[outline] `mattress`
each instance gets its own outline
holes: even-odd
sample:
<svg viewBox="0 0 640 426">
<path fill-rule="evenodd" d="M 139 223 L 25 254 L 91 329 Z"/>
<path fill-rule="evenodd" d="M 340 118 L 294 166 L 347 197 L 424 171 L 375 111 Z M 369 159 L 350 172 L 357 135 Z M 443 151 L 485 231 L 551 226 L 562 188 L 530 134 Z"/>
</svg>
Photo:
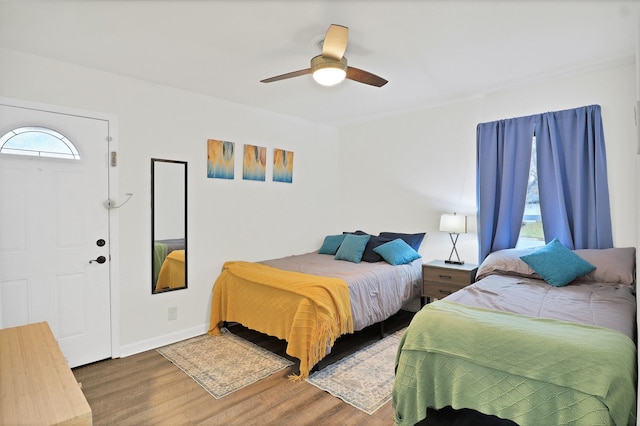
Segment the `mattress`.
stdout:
<svg viewBox="0 0 640 426">
<path fill-rule="evenodd" d="M 331 256 L 314 252 L 268 260 L 259 263 L 284 270 L 343 279 L 347 283 L 351 301 L 351 307 L 355 331 L 384 320 L 397 312 L 408 302 L 420 296 L 422 281 L 422 259 L 418 259 L 408 264 L 394 266 L 384 262 L 371 263 L 365 262 L 358 263 L 336 260 Z"/>
<path fill-rule="evenodd" d="M 553 287 L 541 280 L 507 275 L 492 275 L 484 278 L 476 283 L 446 297 L 444 300 L 472 306 L 520 314 L 535 317 L 555 319 L 613 329 L 627 335 L 630 339 L 634 340 L 635 308 L 635 298 L 632 286 L 583 282 L 577 282 L 565 287 Z"/>
</svg>

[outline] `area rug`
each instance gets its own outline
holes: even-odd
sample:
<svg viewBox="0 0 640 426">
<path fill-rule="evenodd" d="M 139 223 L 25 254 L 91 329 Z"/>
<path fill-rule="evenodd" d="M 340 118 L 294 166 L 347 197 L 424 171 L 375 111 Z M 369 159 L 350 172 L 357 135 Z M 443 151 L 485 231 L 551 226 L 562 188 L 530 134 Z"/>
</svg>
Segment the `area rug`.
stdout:
<svg viewBox="0 0 640 426">
<path fill-rule="evenodd" d="M 307 381 L 319 388 L 341 399 L 345 402 L 365 412 L 370 415 L 391 399 L 394 377 L 395 358 L 399 342 L 404 332 L 402 329 L 367 347 L 347 357 L 312 374 Z"/>
<path fill-rule="evenodd" d="M 157 351 L 179 368 L 217 399 L 221 398 L 272 374 L 294 363 L 293 362 L 274 354 L 223 329 L 223 333 L 218 336 L 211 336 L 207 334 L 173 344 L 157 349 Z"/>
</svg>

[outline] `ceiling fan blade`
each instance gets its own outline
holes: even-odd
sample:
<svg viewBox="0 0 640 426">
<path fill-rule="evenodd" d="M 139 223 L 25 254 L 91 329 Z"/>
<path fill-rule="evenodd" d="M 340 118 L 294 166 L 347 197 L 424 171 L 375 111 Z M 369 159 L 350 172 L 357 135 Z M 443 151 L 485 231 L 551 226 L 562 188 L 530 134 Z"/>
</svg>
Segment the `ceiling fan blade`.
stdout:
<svg viewBox="0 0 640 426">
<path fill-rule="evenodd" d="M 276 76 L 259 81 L 263 83 L 268 83 L 282 80 L 296 77 L 312 73 L 310 68 L 307 69 L 305 69 L 292 72 Z"/>
<path fill-rule="evenodd" d="M 345 53 L 348 41 L 348 35 L 349 31 L 347 27 L 335 24 L 331 24 L 326 33 L 323 43 L 322 52 L 322 56 L 338 60 L 341 60 Z"/>
<path fill-rule="evenodd" d="M 384 86 L 388 81 L 376 75 L 366 71 L 356 68 L 349 66 L 347 70 L 346 78 L 351 80 L 370 85 L 378 87 Z"/>
</svg>

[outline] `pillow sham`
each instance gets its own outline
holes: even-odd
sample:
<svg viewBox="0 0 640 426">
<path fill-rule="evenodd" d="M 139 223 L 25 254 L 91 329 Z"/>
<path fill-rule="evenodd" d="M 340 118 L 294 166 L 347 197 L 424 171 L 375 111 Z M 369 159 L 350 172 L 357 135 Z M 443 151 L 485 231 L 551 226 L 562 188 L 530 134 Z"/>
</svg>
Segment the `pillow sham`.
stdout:
<svg viewBox="0 0 640 426">
<path fill-rule="evenodd" d="M 343 232 L 343 234 L 368 235 L 370 235 L 370 238 L 366 246 L 361 260 L 365 262 L 374 263 L 379 262 L 384 260 L 378 254 L 373 251 L 373 248 L 376 247 L 384 242 L 392 241 L 388 239 L 385 239 L 381 242 L 379 237 L 369 234 L 366 232 L 361 230 L 357 230 L 353 232 Z"/>
<path fill-rule="evenodd" d="M 391 241 L 380 245 L 372 250 L 377 253 L 388 263 L 395 266 L 409 263 L 421 257 L 421 255 L 402 239 L 398 238 Z"/>
<path fill-rule="evenodd" d="M 344 234 L 340 235 L 332 235 L 326 236 L 324 240 L 322 245 L 319 250 L 319 254 L 335 255 L 339 247 L 342 243 L 345 238 Z"/>
<path fill-rule="evenodd" d="M 370 234 L 364 231 L 360 230 L 355 230 L 357 231 L 351 232 L 344 231 L 343 234 L 347 234 L 364 235 L 370 235 Z"/>
<path fill-rule="evenodd" d="M 381 232 L 378 236 L 392 240 L 399 238 L 406 242 L 410 246 L 416 251 L 418 251 L 423 240 L 425 236 L 425 233 L 418 233 L 412 234 L 389 232 Z"/>
<path fill-rule="evenodd" d="M 520 257 L 527 254 L 533 253 L 538 248 L 526 248 L 524 249 L 505 249 L 496 251 L 489 254 L 480 265 L 478 269 L 476 279 L 479 280 L 490 275 L 502 275 L 519 276 L 527 278 L 542 279 L 539 275 L 524 262 Z"/>
<path fill-rule="evenodd" d="M 374 263 L 383 261 L 384 259 L 377 253 L 373 250 L 377 247 L 388 242 L 393 241 L 390 239 L 372 235 L 366 245 L 365 250 L 362 257 L 362 261 L 370 263 Z"/>
<path fill-rule="evenodd" d="M 335 254 L 335 259 L 349 261 L 355 263 L 360 263 L 367 243 L 371 235 L 364 235 L 346 234 L 342 243 Z"/>
<path fill-rule="evenodd" d="M 633 247 L 622 247 L 620 248 L 596 249 L 580 249 L 573 251 L 579 256 L 596 267 L 595 270 L 579 278 L 580 282 L 597 282 L 602 284 L 625 285 L 633 285 L 635 282 L 635 265 L 636 249 Z"/>
<path fill-rule="evenodd" d="M 596 267 L 583 259 L 571 250 L 567 248 L 555 237 L 552 241 L 545 246 L 536 250 L 532 253 L 521 256 L 520 258 L 542 277 L 546 282 L 553 286 L 558 287 L 565 286 L 577 278 L 594 270 Z"/>
</svg>

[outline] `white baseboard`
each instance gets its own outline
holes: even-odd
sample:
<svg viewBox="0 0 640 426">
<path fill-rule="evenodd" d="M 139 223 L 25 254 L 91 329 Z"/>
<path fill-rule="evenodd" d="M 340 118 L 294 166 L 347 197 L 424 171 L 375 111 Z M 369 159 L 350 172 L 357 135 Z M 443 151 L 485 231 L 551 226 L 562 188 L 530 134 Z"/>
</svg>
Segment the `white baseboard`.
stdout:
<svg viewBox="0 0 640 426">
<path fill-rule="evenodd" d="M 208 331 L 209 325 L 208 323 L 193 328 L 182 330 L 169 334 L 120 347 L 120 356 L 125 357 L 161 347 L 167 345 L 180 341 L 204 334 Z"/>
</svg>

